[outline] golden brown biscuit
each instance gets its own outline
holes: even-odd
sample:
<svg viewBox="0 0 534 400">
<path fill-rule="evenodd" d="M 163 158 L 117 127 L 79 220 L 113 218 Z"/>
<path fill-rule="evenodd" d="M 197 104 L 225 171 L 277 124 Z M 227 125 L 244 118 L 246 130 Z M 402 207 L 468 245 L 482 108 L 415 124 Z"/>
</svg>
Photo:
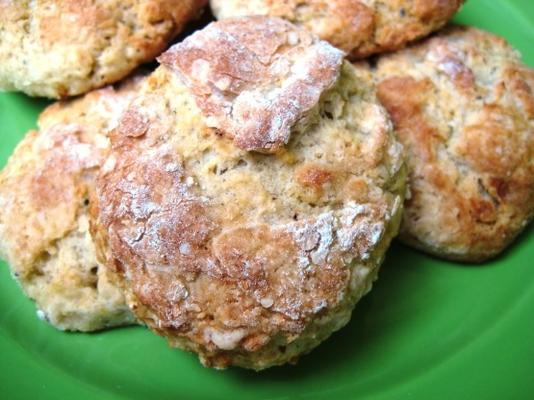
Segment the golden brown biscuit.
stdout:
<svg viewBox="0 0 534 400">
<path fill-rule="evenodd" d="M 88 228 L 89 193 L 93 188 L 97 170 L 108 150 L 109 141 L 105 133 L 116 125 L 118 116 L 135 94 L 141 78 L 137 77 L 127 81 L 117 89 L 109 87 L 93 92 L 80 99 L 51 105 L 39 117 L 39 131 L 31 131 L 17 147 L 4 170 L 0 174 L 0 254 L 10 262 L 12 273 L 28 296 L 36 301 L 39 315 L 59 329 L 89 331 L 131 323 L 135 320 L 125 304 L 123 294 L 113 282 L 113 275 L 98 263 Z"/>
<path fill-rule="evenodd" d="M 156 57 L 181 30 L 188 21 L 197 16 L 208 0 L 129 0 L 125 1 L 53 0 L 16 0 L 0 0 L 0 90 L 19 90 L 33 96 L 60 98 L 81 94 L 123 78 L 139 65 Z"/>
<path fill-rule="evenodd" d="M 481 261 L 499 254 L 523 229 L 534 216 L 534 71 L 521 63 L 519 54 L 500 37 L 473 28 L 451 27 L 434 37 L 400 52 L 380 58 L 375 75 L 379 83 L 379 97 L 391 114 L 400 140 L 405 146 L 410 174 L 411 197 L 406 203 L 401 237 L 407 243 L 435 255 L 455 260 L 470 261 Z"/>
<path fill-rule="evenodd" d="M 172 48 L 160 58 L 163 65 L 145 81 L 139 97 L 127 109 L 112 137 L 112 150 L 97 181 L 97 207 L 91 210 L 93 231 L 99 254 L 121 277 L 131 309 L 153 330 L 168 339 L 171 345 L 198 353 L 204 365 L 221 368 L 231 365 L 261 369 L 291 361 L 308 352 L 348 322 L 356 301 L 370 289 L 386 250 L 398 227 L 404 191 L 404 169 L 400 146 L 394 139 L 390 122 L 375 97 L 371 73 L 342 62 L 343 53 L 283 20 L 264 17 L 253 17 L 213 23 Z M 253 126 L 235 127 L 241 115 L 251 117 Z M 291 111 L 274 115 L 269 111 L 287 103 Z M 303 60 L 311 61 L 323 67 L 308 69 Z"/>
<path fill-rule="evenodd" d="M 463 4 L 463 0 L 299 0 L 210 0 L 211 7 L 215 16 L 220 19 L 248 15 L 266 15 L 283 18 L 307 29 L 345 51 L 353 59 L 361 59 L 373 54 L 399 49 L 407 43 L 423 37 L 441 28 Z"/>
</svg>

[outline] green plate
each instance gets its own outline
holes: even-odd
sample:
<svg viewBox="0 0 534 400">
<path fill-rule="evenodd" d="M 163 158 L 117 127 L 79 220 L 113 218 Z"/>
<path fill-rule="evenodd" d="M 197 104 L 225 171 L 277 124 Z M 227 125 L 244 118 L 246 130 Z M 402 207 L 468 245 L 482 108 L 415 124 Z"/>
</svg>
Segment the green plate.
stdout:
<svg viewBox="0 0 534 400">
<path fill-rule="evenodd" d="M 258 373 L 237 369 L 218 371 L 202 368 L 194 355 L 169 349 L 164 340 L 139 327 L 124 328 L 97 334 L 62 333 L 36 318 L 34 305 L 22 295 L 20 289 L 10 277 L 7 265 L 0 265 L 0 398 L 77 399 L 290 399 L 449 399 L 533 399 L 534 394 L 534 231 L 532 225 L 501 258 L 480 266 L 469 266 L 436 260 L 399 245 L 393 245 L 374 290 L 356 307 L 351 323 L 294 366 L 281 367 Z M 456 21 L 481 27 L 504 36 L 523 53 L 526 62 L 534 67 L 534 0 L 469 0 Z M 4 164 L 9 154 L 25 132 L 35 124 L 36 116 L 46 103 L 30 99 L 18 94 L 0 94 L 0 165 Z"/>
</svg>

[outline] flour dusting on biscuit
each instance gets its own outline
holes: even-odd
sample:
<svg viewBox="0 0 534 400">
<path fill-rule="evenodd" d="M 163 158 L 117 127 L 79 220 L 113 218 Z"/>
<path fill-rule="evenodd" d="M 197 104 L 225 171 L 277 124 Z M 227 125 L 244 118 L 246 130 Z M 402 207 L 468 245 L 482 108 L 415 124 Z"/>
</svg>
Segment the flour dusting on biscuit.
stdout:
<svg viewBox="0 0 534 400">
<path fill-rule="evenodd" d="M 306 118 L 307 114 L 318 102 L 323 92 L 331 87 L 338 78 L 343 56 L 341 51 L 282 20 L 253 17 L 248 19 L 231 19 L 212 24 L 184 40 L 158 58 L 161 63 L 177 72 L 195 96 L 198 105 L 205 115 L 209 124 L 233 138 L 236 145 L 242 149 L 263 152 L 273 152 L 288 143 L 293 126 Z"/>
</svg>

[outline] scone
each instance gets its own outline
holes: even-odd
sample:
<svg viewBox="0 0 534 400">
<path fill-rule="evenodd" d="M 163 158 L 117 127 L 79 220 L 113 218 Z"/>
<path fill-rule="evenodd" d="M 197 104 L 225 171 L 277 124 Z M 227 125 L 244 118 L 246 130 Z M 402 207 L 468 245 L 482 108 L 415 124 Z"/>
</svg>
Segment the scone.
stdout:
<svg viewBox="0 0 534 400">
<path fill-rule="evenodd" d="M 55 104 L 47 108 L 39 118 L 39 131 L 30 131 L 17 147 L 0 176 L 0 255 L 10 263 L 12 273 L 28 296 L 36 301 L 39 315 L 61 330 L 91 331 L 113 326 L 132 323 L 134 318 L 126 305 L 123 294 L 113 281 L 113 275 L 97 262 L 93 243 L 88 230 L 88 217 L 89 195 L 94 186 L 97 171 L 110 146 L 105 132 L 114 127 L 121 112 L 135 94 L 141 80 L 140 76 L 128 80 L 117 89 L 109 87 L 93 92 L 80 99 Z"/>
<path fill-rule="evenodd" d="M 404 145 L 407 153 L 411 196 L 406 202 L 401 237 L 406 243 L 430 253 L 448 259 L 466 261 L 482 261 L 501 253 L 525 227 L 534 216 L 534 71 L 521 63 L 519 54 L 501 38 L 474 28 L 451 27 L 436 36 L 403 51 L 380 58 L 376 70 L 379 97 L 392 116 L 399 139 Z"/>
<path fill-rule="evenodd" d="M 258 370 L 298 359 L 348 322 L 356 301 L 370 289 L 391 239 L 397 233 L 405 188 L 405 176 L 401 147 L 394 137 L 388 116 L 376 99 L 370 73 L 344 62 L 342 52 L 285 21 L 266 17 L 250 17 L 213 23 L 170 49 L 159 58 L 162 65 L 145 81 L 139 95 L 122 116 L 111 137 L 112 149 L 97 181 L 95 206 L 91 211 L 93 232 L 99 256 L 119 275 L 135 315 L 157 333 L 167 338 L 170 345 L 198 353 L 203 365 L 220 368 L 235 365 Z"/>
<path fill-rule="evenodd" d="M 170 40 L 178 34 L 189 20 L 197 16 L 208 0 L 157 0 L 95 1 L 39 0 L 35 1 L 21 0 L 0 0 L 0 90 L 21 91 L 29 95 L 56 98 L 78 95 L 120 80 L 141 64 L 151 60 L 163 51 Z"/>
<path fill-rule="evenodd" d="M 267 15 L 286 19 L 309 30 L 335 46 L 342 49 L 353 59 L 361 59 L 373 54 L 399 49 L 407 43 L 425 36 L 441 28 L 463 4 L 464 0 L 267 0 L 210 0 L 212 10 L 217 19 L 250 15 Z"/>
</svg>

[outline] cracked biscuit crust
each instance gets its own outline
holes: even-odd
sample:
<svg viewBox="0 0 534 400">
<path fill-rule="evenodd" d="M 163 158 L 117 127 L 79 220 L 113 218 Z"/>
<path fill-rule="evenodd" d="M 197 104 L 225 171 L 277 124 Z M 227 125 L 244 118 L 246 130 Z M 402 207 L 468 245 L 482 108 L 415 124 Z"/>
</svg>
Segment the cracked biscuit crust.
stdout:
<svg viewBox="0 0 534 400">
<path fill-rule="evenodd" d="M 0 0 L 0 90 L 18 90 L 30 95 L 57 98 L 77 95 L 122 79 L 139 65 L 152 59 L 164 50 L 169 41 L 179 33 L 187 22 L 198 15 L 208 0 L 130 0 L 124 1 L 54 0 L 20 1 Z"/>
<path fill-rule="evenodd" d="M 466 261 L 482 261 L 498 254 L 521 232 L 534 215 L 534 71 L 521 63 L 519 54 L 500 37 L 473 28 L 451 27 L 439 35 L 410 48 L 380 59 L 376 71 L 379 97 L 392 116 L 399 139 L 405 145 L 409 168 L 411 197 L 406 203 L 401 237 L 405 242 L 432 254 L 451 259 Z"/>
<path fill-rule="evenodd" d="M 344 50 L 353 59 L 361 59 L 373 54 L 399 49 L 407 43 L 423 37 L 441 28 L 463 4 L 463 0 L 288 0 L 211 0 L 210 4 L 215 16 L 220 19 L 231 17 L 250 15 L 266 15 L 283 18 L 307 29 L 335 46 Z"/>
<path fill-rule="evenodd" d="M 289 141 L 291 129 L 298 122 L 302 123 L 309 112 L 317 103 L 322 93 L 337 81 L 344 54 L 340 50 L 283 20 L 258 16 L 241 19 L 228 19 L 223 22 L 213 23 L 189 37 L 163 54 L 158 60 L 179 74 L 182 80 L 194 94 L 199 108 L 207 115 L 209 124 L 233 138 L 236 146 L 243 149 L 268 153 L 276 151 Z M 251 35 L 250 24 L 254 25 L 255 32 Z"/>
<path fill-rule="evenodd" d="M 118 116 L 134 95 L 141 78 L 137 77 L 126 81 L 117 89 L 109 87 L 95 91 L 80 99 L 52 105 L 43 112 L 38 120 L 39 131 L 30 131 L 17 147 L 0 176 L 0 253 L 10 264 L 12 273 L 29 297 L 35 300 L 39 309 L 38 314 L 59 329 L 89 331 L 131 323 L 135 320 L 126 305 L 123 294 L 113 281 L 112 274 L 97 262 L 93 243 L 89 234 L 88 207 L 90 193 L 93 189 L 97 171 L 108 151 L 109 141 L 105 133 L 118 123 Z"/>
<path fill-rule="evenodd" d="M 261 369 L 291 361 L 308 352 L 347 322 L 358 299 L 369 290 L 391 239 L 397 233 L 404 192 L 404 169 L 400 146 L 393 137 L 390 121 L 376 99 L 370 73 L 345 63 L 340 68 L 338 80 L 322 94 L 306 126 L 294 125 L 289 143 L 273 154 L 262 154 L 238 148 L 232 138 L 207 125 L 202 109 L 197 106 L 195 95 L 181 80 L 174 68 L 163 65 L 146 80 L 139 96 L 129 107 L 111 138 L 112 149 L 97 182 L 97 202 L 91 212 L 93 233 L 100 257 L 117 272 L 128 295 L 128 302 L 137 317 L 175 346 L 198 353 L 204 365 L 221 368 L 231 365 Z M 249 35 L 260 34 L 254 32 L 255 23 L 245 27 Z"/>
</svg>

